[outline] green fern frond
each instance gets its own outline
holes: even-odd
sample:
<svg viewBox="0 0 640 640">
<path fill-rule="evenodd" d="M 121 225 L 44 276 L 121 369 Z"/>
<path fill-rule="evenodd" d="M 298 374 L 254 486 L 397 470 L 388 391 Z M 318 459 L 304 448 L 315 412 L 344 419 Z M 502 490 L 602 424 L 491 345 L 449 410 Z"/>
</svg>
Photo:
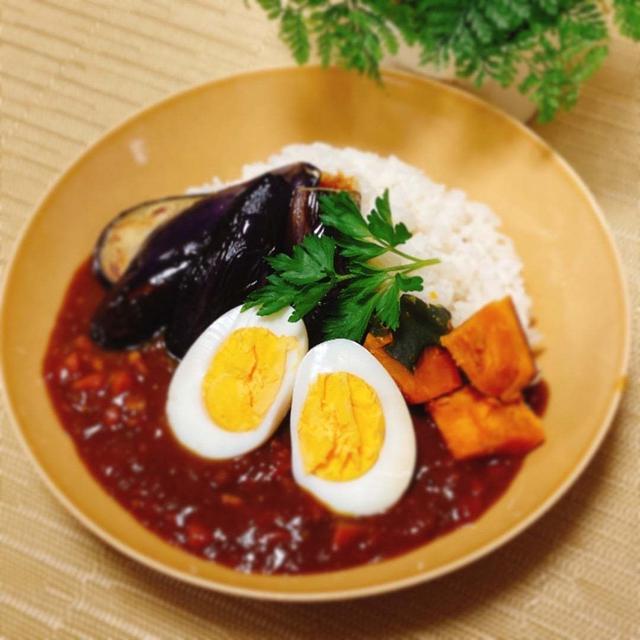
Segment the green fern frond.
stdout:
<svg viewBox="0 0 640 640">
<path fill-rule="evenodd" d="M 280 33 L 298 63 L 308 62 L 312 39 L 322 65 L 335 64 L 379 80 L 379 66 L 385 55 L 397 52 L 399 38 L 419 50 L 421 64 L 441 66 L 452 63 L 458 76 L 468 78 L 480 86 L 488 77 L 506 87 L 514 84 L 538 106 L 540 121 L 549 121 L 561 109 L 569 109 L 578 98 L 582 84 L 599 68 L 607 54 L 608 33 L 605 18 L 606 4 L 601 0 L 256 0 L 271 19 L 280 20 Z M 612 0 L 615 23 L 622 34 L 640 41 L 640 0 Z"/>
<path fill-rule="evenodd" d="M 299 12 L 288 6 L 282 14 L 280 29 L 280 33 L 281 37 L 291 50 L 295 60 L 299 64 L 304 64 L 309 60 L 310 54 L 310 46 L 308 30 L 303 15 Z"/>
<path fill-rule="evenodd" d="M 637 41 L 640 41 L 640 0 L 614 0 L 613 4 L 614 10 L 614 16 L 615 22 L 622 34 Z"/>
<path fill-rule="evenodd" d="M 279 18 L 282 12 L 282 5 L 281 0 L 256 0 L 263 10 L 266 12 L 269 19 L 274 19 Z"/>
</svg>

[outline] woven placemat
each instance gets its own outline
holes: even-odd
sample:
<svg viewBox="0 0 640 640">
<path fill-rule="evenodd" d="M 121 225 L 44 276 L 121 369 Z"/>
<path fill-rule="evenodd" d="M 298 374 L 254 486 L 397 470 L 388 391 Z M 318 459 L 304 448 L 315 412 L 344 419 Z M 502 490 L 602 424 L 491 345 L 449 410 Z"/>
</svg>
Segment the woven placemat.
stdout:
<svg viewBox="0 0 640 640">
<path fill-rule="evenodd" d="M 395 594 L 360 601 L 304 606 L 253 602 L 222 596 L 181 584 L 142 567 L 112 550 L 79 526 L 45 490 L 9 428 L 2 408 L 0 527 L 0 636 L 12 640 L 90 638 L 506 638 L 628 639 L 639 636 L 638 505 L 640 441 L 639 342 L 634 341 L 630 385 L 611 432 L 598 455 L 568 495 L 543 519 L 501 550 L 463 570 L 435 582 Z M 1 161 L 0 264 L 3 270 L 19 230 L 48 186 L 81 151 L 112 125 L 145 105 L 189 85 L 259 66 L 289 64 L 291 59 L 260 11 L 235 0 L 2 0 L 1 104 Z M 615 39 L 607 64 L 586 88 L 577 108 L 551 125 L 534 127 L 579 171 L 601 203 L 618 244 L 627 273 L 634 317 L 640 316 L 640 47 Z"/>
</svg>

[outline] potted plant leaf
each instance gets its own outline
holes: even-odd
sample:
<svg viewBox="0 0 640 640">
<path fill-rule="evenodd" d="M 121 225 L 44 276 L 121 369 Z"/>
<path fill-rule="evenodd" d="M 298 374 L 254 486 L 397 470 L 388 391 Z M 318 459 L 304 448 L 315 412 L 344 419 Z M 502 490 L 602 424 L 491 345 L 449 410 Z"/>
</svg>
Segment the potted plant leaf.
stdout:
<svg viewBox="0 0 640 640">
<path fill-rule="evenodd" d="M 569 109 L 577 102 L 582 84 L 600 67 L 607 54 L 611 29 L 617 29 L 625 36 L 640 42 L 640 0 L 613 0 L 609 2 L 593 0 L 255 0 L 271 19 L 279 22 L 279 32 L 299 64 L 306 64 L 315 53 L 323 65 L 337 65 L 380 80 L 380 63 L 389 63 L 465 83 L 525 120 L 537 109 L 539 122 L 551 121 L 561 109 Z"/>
</svg>

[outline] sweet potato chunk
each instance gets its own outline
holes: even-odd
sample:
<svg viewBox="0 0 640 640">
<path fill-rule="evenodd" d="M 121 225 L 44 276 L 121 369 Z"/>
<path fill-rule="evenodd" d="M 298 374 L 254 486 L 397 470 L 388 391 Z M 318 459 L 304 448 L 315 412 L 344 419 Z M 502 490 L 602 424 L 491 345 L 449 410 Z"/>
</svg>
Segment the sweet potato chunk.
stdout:
<svg viewBox="0 0 640 640">
<path fill-rule="evenodd" d="M 427 407 L 441 432 L 454 458 L 463 459 L 499 453 L 526 453 L 544 441 L 544 434 L 541 421 L 521 399 L 506 404 L 497 399 L 485 396 L 468 386 L 452 394 L 439 398 L 429 403 Z"/>
<path fill-rule="evenodd" d="M 507 297 L 486 305 L 453 331 L 441 338 L 441 342 L 449 351 L 458 365 L 467 375 L 472 385 L 485 394 L 497 397 L 505 401 L 516 400 L 519 396 L 520 392 L 534 377 L 536 370 L 534 361 L 511 299 Z"/>
<path fill-rule="evenodd" d="M 447 351 L 439 346 L 427 347 L 422 353 L 413 372 L 396 360 L 383 347 L 392 341 L 391 334 L 376 336 L 370 333 L 366 337 L 364 345 L 381 363 L 393 378 L 409 404 L 421 404 L 453 391 L 461 386 L 462 382 L 457 366 Z"/>
</svg>

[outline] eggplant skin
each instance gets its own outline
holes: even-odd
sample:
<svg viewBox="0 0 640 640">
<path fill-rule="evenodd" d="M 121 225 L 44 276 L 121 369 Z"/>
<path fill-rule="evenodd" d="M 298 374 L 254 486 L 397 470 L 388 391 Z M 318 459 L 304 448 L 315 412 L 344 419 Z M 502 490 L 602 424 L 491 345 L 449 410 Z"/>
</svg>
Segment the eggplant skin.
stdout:
<svg viewBox="0 0 640 640">
<path fill-rule="evenodd" d="M 211 209 L 227 209 L 231 201 L 254 183 L 255 179 L 236 184 L 214 193 L 172 196 L 143 202 L 127 209 L 113 218 L 100 234 L 93 250 L 92 265 L 94 273 L 104 286 L 110 287 L 122 277 L 137 254 L 154 231 L 163 225 L 168 224 L 201 201 L 210 198 L 215 199 Z M 309 163 L 295 163 L 275 169 L 271 172 L 280 175 L 295 188 L 301 186 L 314 186 L 319 183 L 321 171 Z M 203 231 L 208 226 L 204 224 Z"/>
<path fill-rule="evenodd" d="M 225 312 L 242 303 L 248 294 L 263 283 L 270 269 L 265 258 L 281 250 L 284 241 L 292 191 L 291 185 L 278 175 L 266 174 L 236 200 L 229 214 L 218 226 L 212 236 L 208 246 L 189 267 L 182 277 L 174 307 L 173 316 L 165 333 L 165 344 L 170 353 L 178 358 L 182 357 L 197 338 L 213 321 Z"/>
<path fill-rule="evenodd" d="M 143 202 L 120 213 L 103 229 L 94 247 L 92 258 L 93 272 L 103 285 L 110 287 L 121 278 L 148 237 L 158 228 L 208 196 L 208 194 L 175 196 Z"/>
<path fill-rule="evenodd" d="M 92 319 L 90 330 L 90 335 L 93 341 L 104 349 L 115 350 L 135 347 L 151 337 L 162 327 L 158 320 L 166 315 L 166 308 L 171 304 L 172 290 L 166 287 L 154 289 L 148 285 L 125 290 L 121 288 L 112 290 L 105 301 L 99 306 Z"/>
<path fill-rule="evenodd" d="M 226 210 L 219 207 L 219 201 L 210 199 L 200 202 L 182 215 L 179 221 L 175 219 L 155 231 L 143 246 L 121 279 L 109 290 L 93 315 L 90 332 L 92 339 L 100 346 L 107 349 L 119 349 L 136 346 L 150 337 L 165 325 L 170 316 L 170 303 L 177 289 L 181 277 L 193 256 L 207 244 L 212 230 Z"/>
<path fill-rule="evenodd" d="M 295 186 L 316 184 L 320 176 L 320 171 L 312 165 L 301 163 L 286 166 L 243 183 L 236 184 L 199 200 L 187 210 L 176 216 L 151 233 L 132 261 L 124 274 L 109 290 L 93 316 L 90 330 L 92 339 L 104 349 L 120 349 L 137 346 L 151 337 L 171 320 L 173 307 L 181 279 L 198 255 L 208 248 L 217 226 L 229 213 L 234 202 L 243 194 L 267 175 L 278 175 L 288 184 L 290 192 Z"/>
<path fill-rule="evenodd" d="M 117 283 L 109 290 L 93 316 L 90 331 L 92 339 L 100 346 L 107 349 L 119 349 L 136 346 L 147 339 L 164 326 L 171 316 L 171 301 L 175 294 L 183 273 L 198 252 L 207 246 L 213 230 L 228 211 L 230 204 L 238 193 L 230 193 L 224 192 L 200 201 L 192 207 L 153 232 L 138 252 L 127 270 Z"/>
</svg>

